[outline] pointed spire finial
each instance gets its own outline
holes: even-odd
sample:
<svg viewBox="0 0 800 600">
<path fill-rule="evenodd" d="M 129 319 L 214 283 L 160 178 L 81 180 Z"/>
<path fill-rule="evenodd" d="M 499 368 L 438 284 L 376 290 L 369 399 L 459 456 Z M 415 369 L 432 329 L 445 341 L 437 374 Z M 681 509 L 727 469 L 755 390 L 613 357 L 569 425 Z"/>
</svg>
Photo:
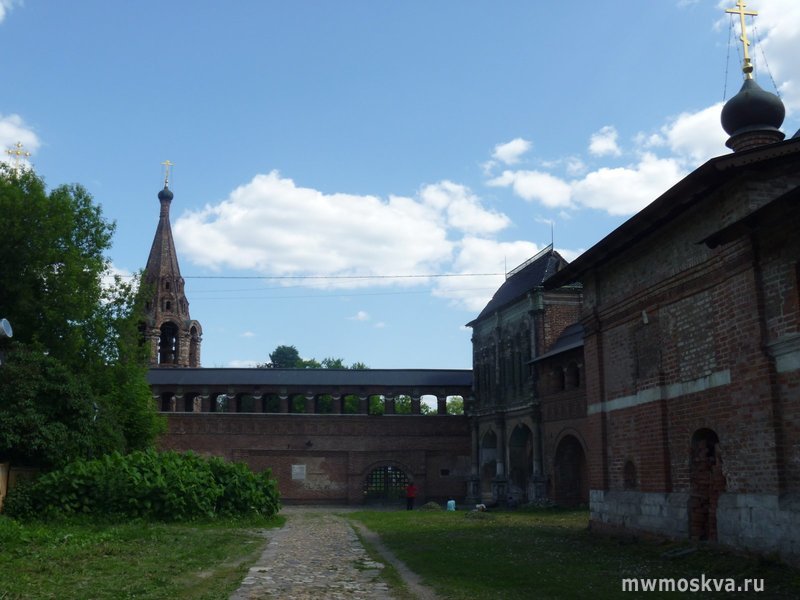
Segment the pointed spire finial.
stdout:
<svg viewBox="0 0 800 600">
<path fill-rule="evenodd" d="M 167 160 L 163 161 L 165 162 L 160 163 L 165 166 L 165 178 L 164 187 L 167 188 L 169 187 L 169 183 L 170 167 L 175 165 L 171 161 Z"/>
<path fill-rule="evenodd" d="M 753 68 L 749 52 L 750 42 L 747 35 L 745 16 L 758 16 L 758 11 L 745 11 L 746 5 L 744 0 L 737 0 L 736 8 L 732 9 L 726 9 L 725 13 L 738 14 L 740 18 L 741 35 L 740 39 L 743 44 L 743 72 L 747 79 L 752 79 Z"/>
<path fill-rule="evenodd" d="M 23 150 L 23 145 L 21 141 L 19 141 L 15 144 L 13 149 L 6 149 L 5 153 L 14 159 L 14 169 L 18 176 L 22 169 L 21 160 L 29 158 L 32 154 L 30 152 Z"/>
</svg>

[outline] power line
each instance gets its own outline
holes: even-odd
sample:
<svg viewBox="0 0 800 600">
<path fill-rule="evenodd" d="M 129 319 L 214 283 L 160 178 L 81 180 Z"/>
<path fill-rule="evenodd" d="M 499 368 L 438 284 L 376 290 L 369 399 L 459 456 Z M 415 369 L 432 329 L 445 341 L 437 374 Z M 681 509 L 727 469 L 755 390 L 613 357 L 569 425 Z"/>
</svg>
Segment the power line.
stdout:
<svg viewBox="0 0 800 600">
<path fill-rule="evenodd" d="M 446 273 L 442 274 L 421 274 L 399 275 L 279 275 L 245 276 L 203 275 L 192 275 L 184 276 L 184 279 L 232 279 L 273 280 L 353 280 L 386 279 L 423 278 L 473 277 L 494 277 L 504 275 L 504 273 Z"/>
</svg>

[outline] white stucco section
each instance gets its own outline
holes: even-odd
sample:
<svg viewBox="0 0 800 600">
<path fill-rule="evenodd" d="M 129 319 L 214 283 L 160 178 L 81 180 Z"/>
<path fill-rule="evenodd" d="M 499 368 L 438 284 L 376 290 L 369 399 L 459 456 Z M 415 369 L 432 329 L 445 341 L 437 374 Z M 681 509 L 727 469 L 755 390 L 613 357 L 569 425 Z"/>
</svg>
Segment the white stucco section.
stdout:
<svg viewBox="0 0 800 600">
<path fill-rule="evenodd" d="M 726 369 L 697 379 L 644 389 L 633 395 L 621 396 L 604 402 L 589 405 L 586 412 L 590 415 L 605 412 L 609 412 L 633 407 L 664 399 L 671 399 L 689 394 L 702 392 L 714 388 L 730 384 L 731 380 L 730 370 Z"/>
</svg>

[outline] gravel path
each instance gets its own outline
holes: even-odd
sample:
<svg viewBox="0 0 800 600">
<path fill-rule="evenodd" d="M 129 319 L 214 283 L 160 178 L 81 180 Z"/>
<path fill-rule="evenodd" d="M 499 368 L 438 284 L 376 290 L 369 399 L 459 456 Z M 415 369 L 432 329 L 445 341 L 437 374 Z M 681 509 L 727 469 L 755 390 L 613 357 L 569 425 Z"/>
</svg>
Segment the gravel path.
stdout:
<svg viewBox="0 0 800 600">
<path fill-rule="evenodd" d="M 275 598 L 296 600 L 315 599 L 355 599 L 386 600 L 394 598 L 386 584 L 378 580 L 385 563 L 375 562 L 369 557 L 350 523 L 341 514 L 349 509 L 335 508 L 286 507 L 280 513 L 287 518 L 283 528 L 269 531 L 267 545 L 261 556 L 251 568 L 237 591 L 231 596 L 230 600 L 249 600 Z M 435 600 L 435 595 L 420 583 L 418 578 L 385 547 L 377 536 L 362 526 L 358 526 L 362 536 L 381 553 L 385 561 L 391 563 L 404 579 L 412 594 L 421 600 Z"/>
</svg>

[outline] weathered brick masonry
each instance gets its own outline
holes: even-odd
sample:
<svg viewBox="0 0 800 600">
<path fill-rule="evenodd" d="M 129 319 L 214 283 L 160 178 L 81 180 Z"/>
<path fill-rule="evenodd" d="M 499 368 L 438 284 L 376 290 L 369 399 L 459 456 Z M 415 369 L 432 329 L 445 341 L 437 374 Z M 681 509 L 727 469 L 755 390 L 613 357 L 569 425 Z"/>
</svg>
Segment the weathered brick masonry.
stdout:
<svg viewBox="0 0 800 600">
<path fill-rule="evenodd" d="M 365 501 L 364 486 L 372 470 L 391 466 L 403 472 L 420 487 L 420 501 L 442 501 L 452 498 L 462 502 L 469 468 L 469 437 L 466 417 L 460 416 L 387 415 L 316 415 L 175 413 L 168 416 L 169 430 L 160 442 L 163 449 L 188 450 L 244 462 L 255 471 L 270 469 L 278 481 L 283 501 L 290 503 L 360 504 Z"/>
<path fill-rule="evenodd" d="M 583 284 L 584 358 L 587 400 L 591 519 L 593 527 L 653 532 L 674 537 L 706 539 L 760 552 L 777 552 L 792 562 L 800 559 L 800 301 L 797 296 L 800 247 L 800 140 L 795 139 L 716 158 L 698 169 L 546 283 L 553 287 L 577 279 Z"/>
</svg>

